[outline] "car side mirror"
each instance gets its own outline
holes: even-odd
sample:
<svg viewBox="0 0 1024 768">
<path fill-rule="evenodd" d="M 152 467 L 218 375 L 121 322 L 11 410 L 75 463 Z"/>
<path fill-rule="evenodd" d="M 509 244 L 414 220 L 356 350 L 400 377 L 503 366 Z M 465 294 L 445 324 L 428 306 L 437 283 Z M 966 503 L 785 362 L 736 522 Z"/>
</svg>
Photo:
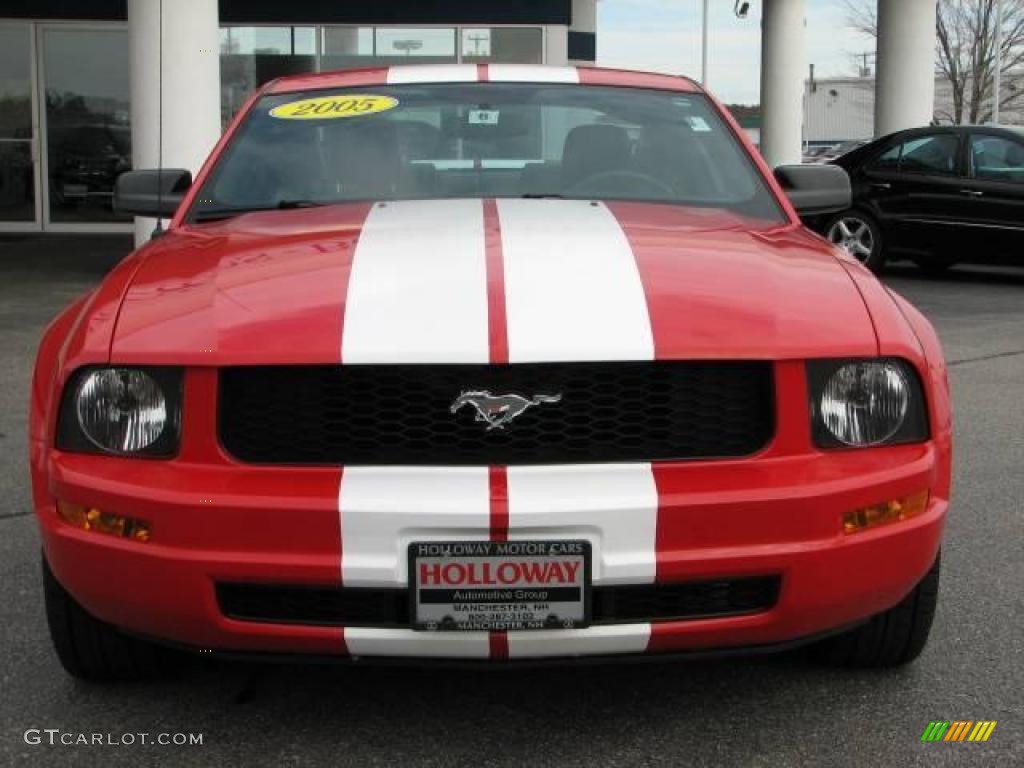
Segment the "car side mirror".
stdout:
<svg viewBox="0 0 1024 768">
<path fill-rule="evenodd" d="M 120 213 L 159 218 L 169 218 L 173 216 L 192 182 L 191 171 L 181 169 L 150 170 L 128 171 L 117 177 L 114 190 L 113 205 L 115 211 Z"/>
<path fill-rule="evenodd" d="M 835 165 L 786 165 L 775 168 L 774 175 L 800 216 L 814 216 L 842 211 L 850 207 L 852 200 L 852 194 L 849 176 L 843 168 Z"/>
</svg>

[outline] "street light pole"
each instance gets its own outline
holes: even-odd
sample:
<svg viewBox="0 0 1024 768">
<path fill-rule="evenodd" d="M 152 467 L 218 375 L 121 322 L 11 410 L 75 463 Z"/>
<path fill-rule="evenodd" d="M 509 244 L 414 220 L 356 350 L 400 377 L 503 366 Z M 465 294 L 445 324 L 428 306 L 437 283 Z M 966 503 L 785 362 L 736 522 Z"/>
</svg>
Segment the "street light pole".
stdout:
<svg viewBox="0 0 1024 768">
<path fill-rule="evenodd" d="M 702 59 L 701 68 L 701 85 L 707 88 L 708 78 L 708 20 L 709 0 L 703 0 L 702 19 L 702 31 L 701 54 Z"/>
<path fill-rule="evenodd" d="M 992 122 L 998 124 L 1000 116 L 1000 102 L 1002 53 L 1001 49 L 1002 41 L 1003 7 L 1002 0 L 996 0 L 996 23 L 994 35 L 994 72 L 992 118 Z"/>
</svg>

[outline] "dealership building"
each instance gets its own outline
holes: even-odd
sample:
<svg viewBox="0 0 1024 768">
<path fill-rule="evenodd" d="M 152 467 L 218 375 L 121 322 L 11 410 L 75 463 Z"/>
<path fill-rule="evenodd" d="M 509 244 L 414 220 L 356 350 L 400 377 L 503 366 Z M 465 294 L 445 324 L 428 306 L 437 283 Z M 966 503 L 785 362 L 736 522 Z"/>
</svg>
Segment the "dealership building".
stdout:
<svg viewBox="0 0 1024 768">
<path fill-rule="evenodd" d="M 165 165 L 197 169 L 223 127 L 256 87 L 281 75 L 387 64 L 485 62 L 548 64 L 592 64 L 595 58 L 595 0 L 503 0 L 494 3 L 465 0 L 338 2 L 287 0 L 5 0 L 0 3 L 0 232 L 129 232 L 132 221 L 111 211 L 111 192 L 115 175 L 131 167 L 154 167 L 161 156 Z"/>
<path fill-rule="evenodd" d="M 873 76 L 816 79 L 807 81 L 804 105 L 804 140 L 812 145 L 825 145 L 854 140 L 868 140 L 875 135 L 874 124 L 876 84 Z M 1024 71 L 1015 70 L 1003 73 L 1002 77 L 1000 122 L 1005 125 L 1024 126 L 1024 98 L 1008 98 L 1008 94 L 1024 93 Z M 938 125 L 954 123 L 955 99 L 952 83 L 944 76 L 936 75 L 934 89 L 933 121 Z M 977 122 L 988 122 L 990 113 L 986 111 Z M 969 83 L 964 97 L 968 104 L 971 93 Z M 991 101 L 986 99 L 982 106 L 990 109 Z"/>
<path fill-rule="evenodd" d="M 0 232 L 131 232 L 133 223 L 110 209 L 114 178 L 128 168 L 179 167 L 196 171 L 226 124 L 258 85 L 281 75 L 400 63 L 459 63 L 592 64 L 596 60 L 596 0 L 385 0 L 334 2 L 311 0 L 0 0 Z M 873 127 L 875 135 L 931 122 L 933 113 L 936 0 L 878 0 L 877 76 L 874 84 Z M 807 0 L 759 0 L 762 31 L 760 149 L 770 163 L 800 162 L 803 136 L 807 55 L 805 21 Z M 152 225 L 141 220 L 133 226 L 137 239 L 146 236 Z"/>
</svg>

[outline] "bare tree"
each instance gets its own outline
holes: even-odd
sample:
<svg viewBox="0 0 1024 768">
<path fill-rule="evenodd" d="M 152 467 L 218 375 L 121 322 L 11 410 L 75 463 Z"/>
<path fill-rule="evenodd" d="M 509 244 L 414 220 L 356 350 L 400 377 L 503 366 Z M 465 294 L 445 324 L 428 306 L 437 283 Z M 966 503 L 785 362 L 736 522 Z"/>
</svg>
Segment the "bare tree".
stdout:
<svg viewBox="0 0 1024 768">
<path fill-rule="evenodd" d="M 938 111 L 935 118 L 955 123 L 980 123 L 991 119 L 995 60 L 996 0 L 938 0 L 936 68 L 937 74 L 949 82 L 952 92 L 952 112 Z M 1004 0 L 1001 47 L 1002 54 L 1001 65 L 1003 85 L 1000 96 L 1000 111 L 1024 104 L 1024 92 L 1014 75 L 1024 62 L 1024 0 Z M 865 33 L 877 38 L 876 3 L 872 0 L 844 0 L 848 13 L 848 24 Z"/>
</svg>

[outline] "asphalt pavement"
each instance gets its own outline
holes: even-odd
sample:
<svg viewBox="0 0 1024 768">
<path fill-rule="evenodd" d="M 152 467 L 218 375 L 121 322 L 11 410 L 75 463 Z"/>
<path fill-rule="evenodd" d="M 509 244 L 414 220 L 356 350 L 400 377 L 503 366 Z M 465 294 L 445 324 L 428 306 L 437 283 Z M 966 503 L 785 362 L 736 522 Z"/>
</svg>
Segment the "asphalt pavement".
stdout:
<svg viewBox="0 0 1024 768">
<path fill-rule="evenodd" d="M 64 675 L 50 647 L 45 625 L 39 570 L 39 539 L 31 516 L 25 452 L 26 404 L 34 348 L 45 323 L 74 296 L 94 283 L 122 241 L 108 241 L 86 259 L 79 244 L 50 241 L 0 241 L 0 615 L 0 765 L 353 765 L 552 765 L 865 766 L 1024 765 L 1024 559 L 1021 552 L 1024 524 L 1024 272 L 958 268 L 941 278 L 927 278 L 911 268 L 893 268 L 885 280 L 923 310 L 939 328 L 950 363 L 956 413 L 955 491 L 944 551 L 940 605 L 930 644 L 916 664 L 893 672 L 849 672 L 815 666 L 798 653 L 753 659 L 506 670 L 455 671 L 408 668 L 241 665 L 198 661 L 169 682 L 101 687 L 77 682 Z M 201 734 L 202 745 L 124 745 L 49 745 L 46 728 L 72 735 L 110 734 L 123 741 L 126 734 Z M 922 743 L 919 738 L 930 720 L 998 720 L 987 743 Z"/>
</svg>

